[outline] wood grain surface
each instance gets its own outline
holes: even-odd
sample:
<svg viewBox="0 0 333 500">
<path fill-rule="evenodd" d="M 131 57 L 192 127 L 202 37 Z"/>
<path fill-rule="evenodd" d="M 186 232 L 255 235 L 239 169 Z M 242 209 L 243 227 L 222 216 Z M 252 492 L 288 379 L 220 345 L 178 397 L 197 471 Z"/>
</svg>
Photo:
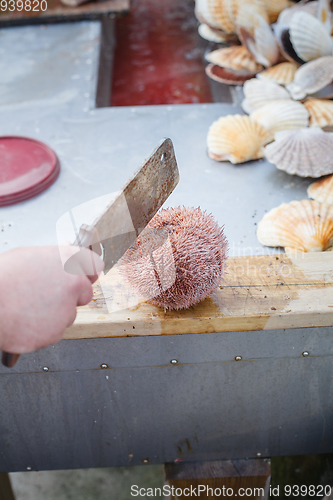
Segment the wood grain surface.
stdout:
<svg viewBox="0 0 333 500">
<path fill-rule="evenodd" d="M 229 258 L 225 276 L 216 292 L 196 306 L 187 310 L 169 311 L 153 306 L 135 294 L 121 276 L 116 267 L 103 277 L 94 286 L 94 298 L 87 306 L 79 308 L 77 318 L 74 324 L 66 330 L 64 338 L 88 338 L 148 335 L 202 333 L 230 331 L 243 331 L 306 327 L 333 326 L 333 252 L 285 254 Z"/>
</svg>

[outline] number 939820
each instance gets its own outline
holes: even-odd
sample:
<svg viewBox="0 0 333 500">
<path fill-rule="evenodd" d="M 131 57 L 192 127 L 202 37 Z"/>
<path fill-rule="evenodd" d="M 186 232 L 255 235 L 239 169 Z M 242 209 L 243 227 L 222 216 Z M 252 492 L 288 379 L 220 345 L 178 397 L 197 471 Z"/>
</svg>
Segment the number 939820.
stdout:
<svg viewBox="0 0 333 500">
<path fill-rule="evenodd" d="M 0 0 L 0 10 L 3 12 L 12 12 L 16 11 L 21 12 L 21 11 L 30 12 L 28 11 L 34 12 L 38 12 L 42 11 L 43 12 L 47 10 L 47 0 Z"/>
</svg>

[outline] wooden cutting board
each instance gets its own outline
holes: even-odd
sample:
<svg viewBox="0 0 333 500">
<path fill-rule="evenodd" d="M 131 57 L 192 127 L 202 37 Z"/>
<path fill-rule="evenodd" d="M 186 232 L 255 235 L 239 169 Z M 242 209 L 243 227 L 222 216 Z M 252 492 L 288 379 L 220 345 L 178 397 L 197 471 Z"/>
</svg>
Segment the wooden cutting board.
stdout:
<svg viewBox="0 0 333 500">
<path fill-rule="evenodd" d="M 67 339 L 172 334 L 188 334 L 230 331 L 244 331 L 329 326 L 333 326 L 333 251 L 313 253 L 283 254 L 264 256 L 229 258 L 225 277 L 218 290 L 205 300 L 188 310 L 166 311 L 150 304 L 138 297 L 124 281 L 115 267 L 94 286 L 94 298 L 87 306 L 79 308 L 76 322 L 64 332 Z"/>
</svg>

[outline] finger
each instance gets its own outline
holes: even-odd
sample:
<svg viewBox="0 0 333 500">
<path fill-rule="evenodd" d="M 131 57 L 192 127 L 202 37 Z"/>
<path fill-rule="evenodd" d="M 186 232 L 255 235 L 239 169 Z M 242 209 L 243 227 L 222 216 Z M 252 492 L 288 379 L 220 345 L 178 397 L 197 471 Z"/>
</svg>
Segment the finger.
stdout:
<svg viewBox="0 0 333 500">
<path fill-rule="evenodd" d="M 80 288 L 77 300 L 77 306 L 82 306 L 87 304 L 92 300 L 93 296 L 93 291 L 91 283 L 88 278 L 87 276 L 82 282 L 81 288 Z"/>
<path fill-rule="evenodd" d="M 70 254 L 73 254 L 68 258 L 64 264 L 64 270 L 70 274 L 79 275 L 83 275 L 88 276 L 92 283 L 97 279 L 104 267 L 104 263 L 100 257 L 94 252 L 89 249 L 80 247 L 76 247 L 72 246 Z"/>
</svg>

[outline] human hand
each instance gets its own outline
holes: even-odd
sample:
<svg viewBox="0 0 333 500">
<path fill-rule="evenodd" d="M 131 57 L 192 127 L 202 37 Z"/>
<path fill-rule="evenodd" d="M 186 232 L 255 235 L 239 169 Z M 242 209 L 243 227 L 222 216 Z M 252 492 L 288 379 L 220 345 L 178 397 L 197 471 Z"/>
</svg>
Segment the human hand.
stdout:
<svg viewBox="0 0 333 500">
<path fill-rule="evenodd" d="M 93 297 L 92 284 L 98 278 L 98 274 L 103 270 L 104 264 L 97 254 L 88 249 L 71 246 L 30 247 L 14 249 L 0 255 L 0 349 L 7 352 L 20 354 L 32 351 L 60 341 L 65 329 L 74 322 L 76 315 L 76 307 L 87 304 Z M 69 258 L 75 254 L 77 255 L 75 270 L 76 274 L 70 274 L 64 271 L 62 260 Z M 92 261 L 94 265 L 95 273 L 91 275 Z"/>
</svg>

